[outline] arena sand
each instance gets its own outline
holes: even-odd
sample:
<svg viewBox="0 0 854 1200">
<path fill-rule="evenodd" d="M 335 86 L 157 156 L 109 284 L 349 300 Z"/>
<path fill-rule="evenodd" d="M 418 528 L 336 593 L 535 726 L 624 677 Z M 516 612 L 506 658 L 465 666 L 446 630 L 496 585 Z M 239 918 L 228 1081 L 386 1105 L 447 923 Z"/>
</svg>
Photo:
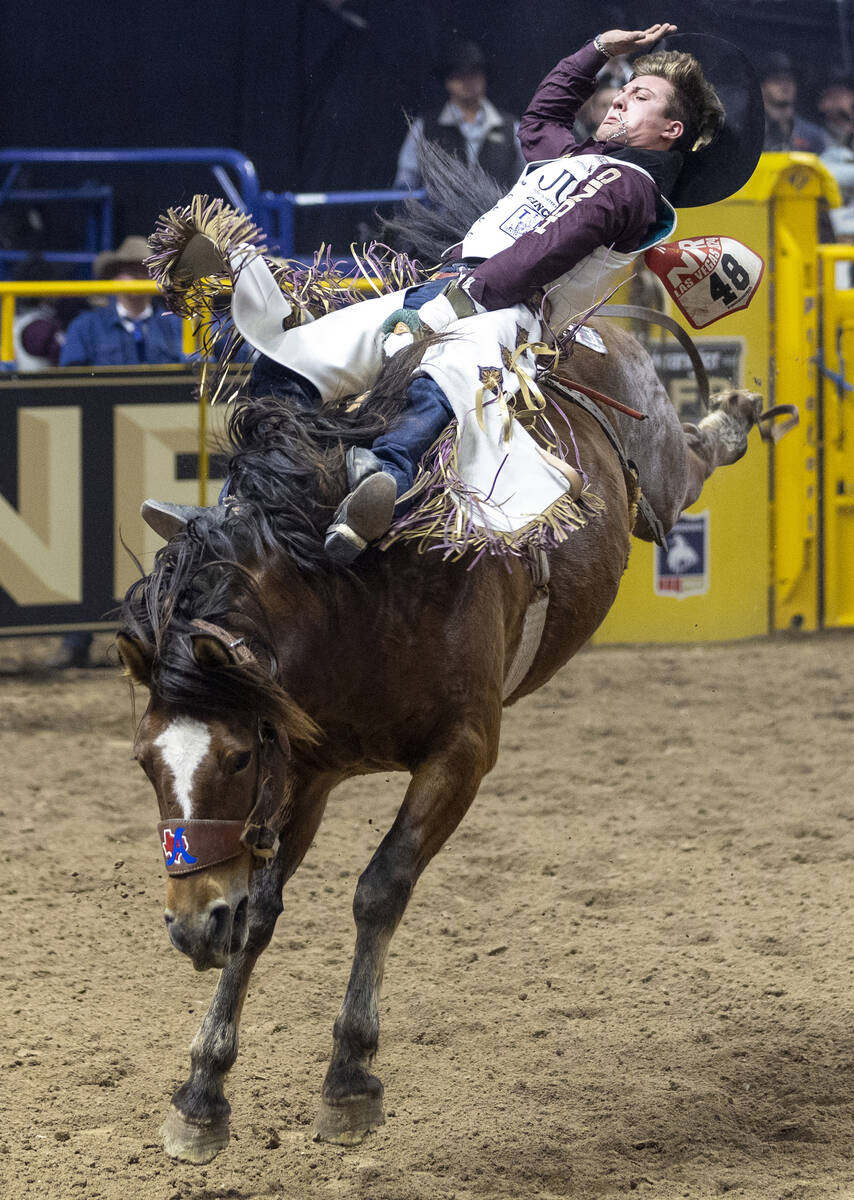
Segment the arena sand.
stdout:
<svg viewBox="0 0 854 1200">
<path fill-rule="evenodd" d="M 424 875 L 394 942 L 386 974 L 378 1070 L 385 1082 L 388 1124 L 355 1150 L 314 1144 L 310 1128 L 353 949 L 350 900 L 356 879 L 397 810 L 404 776 L 357 779 L 335 794 L 313 848 L 286 890 L 284 915 L 255 975 L 243 1021 L 241 1054 L 228 1082 L 234 1140 L 220 1158 L 199 1169 L 164 1158 L 156 1134 L 173 1090 L 185 1077 L 190 1042 L 216 983 L 169 947 L 161 916 L 163 886 L 153 793 L 130 756 L 132 721 L 127 685 L 110 671 L 7 674 L 0 678 L 4 936 L 2 946 L 0 1192 L 7 1197 L 173 1200 L 285 1197 L 301 1200 L 553 1200 L 557 1197 L 748 1197 L 752 1200 L 854 1196 L 854 1075 L 852 861 L 854 853 L 852 639 L 842 634 L 711 646 L 592 649 L 579 656 L 547 687 L 506 714 L 500 760 L 457 833 Z M 47 652 L 38 642 L 0 644 L 9 673 Z"/>
</svg>

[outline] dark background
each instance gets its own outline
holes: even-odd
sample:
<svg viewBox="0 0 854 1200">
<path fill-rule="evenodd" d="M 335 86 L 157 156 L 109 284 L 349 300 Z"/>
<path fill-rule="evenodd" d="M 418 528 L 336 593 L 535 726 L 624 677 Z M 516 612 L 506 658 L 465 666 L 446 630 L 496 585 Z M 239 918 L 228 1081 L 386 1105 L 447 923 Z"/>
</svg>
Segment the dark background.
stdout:
<svg viewBox="0 0 854 1200">
<path fill-rule="evenodd" d="M 660 19 L 674 20 L 683 32 L 712 32 L 735 41 L 758 61 L 771 49 L 788 51 L 801 73 L 803 108 L 809 116 L 811 98 L 829 72 L 843 68 L 854 19 L 854 4 L 843 0 L 684 0 L 615 4 L 559 0 L 349 0 L 349 9 L 367 24 L 358 29 L 317 0 L 152 0 L 138 5 L 92 0 L 70 3 L 0 0 L 4 49 L 0 96 L 4 147 L 80 147 L 224 146 L 239 150 L 254 162 L 264 189 L 300 191 L 390 187 L 405 127 L 404 114 L 441 101 L 444 92 L 430 70 L 452 44 L 468 38 L 479 42 L 495 65 L 488 95 L 500 106 L 520 114 L 544 72 L 596 32 L 611 27 L 639 28 Z M 16 186 L 86 180 L 113 183 L 117 186 L 117 239 L 129 232 L 148 233 L 159 210 L 212 186 L 210 178 L 193 168 L 88 168 L 59 176 L 57 168 L 32 170 Z M 334 234 L 337 249 L 343 236 L 342 216 L 327 211 L 326 217 L 303 218 L 298 244 Z M 41 238 L 53 247 L 70 236 L 69 215 L 50 210 Z"/>
</svg>

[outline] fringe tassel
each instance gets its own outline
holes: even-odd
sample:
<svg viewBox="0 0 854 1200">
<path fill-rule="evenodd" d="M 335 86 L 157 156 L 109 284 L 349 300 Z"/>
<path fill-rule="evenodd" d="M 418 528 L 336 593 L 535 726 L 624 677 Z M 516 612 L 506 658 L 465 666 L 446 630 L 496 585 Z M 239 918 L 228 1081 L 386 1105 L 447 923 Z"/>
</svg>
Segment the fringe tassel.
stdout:
<svg viewBox="0 0 854 1200">
<path fill-rule="evenodd" d="M 195 195 L 188 206 L 170 209 L 158 219 L 154 232 L 148 239 L 153 252 L 145 262 L 151 276 L 161 289 L 171 310 L 184 317 L 198 317 L 207 321 L 224 293 L 230 291 L 236 277 L 229 261 L 229 253 L 240 247 L 249 247 L 251 258 L 267 251 L 263 233 L 246 213 L 234 209 L 219 198 L 211 199 L 206 195 Z M 223 261 L 222 272 L 197 281 L 182 279 L 178 261 L 193 236 L 202 233 L 213 242 Z"/>
<path fill-rule="evenodd" d="M 481 496 L 470 491 L 457 469 L 457 426 L 453 423 L 428 453 L 414 485 L 406 495 L 407 499 L 422 496 L 410 512 L 396 520 L 379 546 L 384 550 L 398 541 L 416 542 L 419 553 L 434 550 L 440 551 L 443 558 L 455 561 L 471 552 L 475 554 L 472 565 L 484 554 L 508 558 L 523 558 L 533 549 L 551 551 L 564 542 L 575 530 L 585 527 L 593 517 L 605 511 L 605 503 L 586 487 L 575 501 L 568 492 L 521 529 L 511 533 L 490 529 Z"/>
<path fill-rule="evenodd" d="M 263 233 L 247 214 L 230 207 L 221 199 L 197 194 L 187 206 L 171 208 L 159 218 L 154 233 L 148 238 L 152 253 L 145 263 L 171 311 L 194 322 L 203 355 L 210 360 L 210 403 L 219 402 L 229 389 L 229 372 L 245 342 L 230 319 L 230 296 L 239 276 L 229 257 L 237 249 L 248 250 L 244 263 L 269 251 Z M 362 300 L 424 282 L 431 274 L 418 261 L 375 241 L 360 248 L 350 246 L 356 275 L 370 281 L 370 292 L 355 286 L 351 264 L 333 260 L 330 248 L 322 245 L 308 265 L 297 260 L 267 259 L 275 280 L 299 313 L 315 318 Z M 211 239 L 222 260 L 222 271 L 197 280 L 181 276 L 180 258 L 193 236 L 200 233 Z"/>
</svg>

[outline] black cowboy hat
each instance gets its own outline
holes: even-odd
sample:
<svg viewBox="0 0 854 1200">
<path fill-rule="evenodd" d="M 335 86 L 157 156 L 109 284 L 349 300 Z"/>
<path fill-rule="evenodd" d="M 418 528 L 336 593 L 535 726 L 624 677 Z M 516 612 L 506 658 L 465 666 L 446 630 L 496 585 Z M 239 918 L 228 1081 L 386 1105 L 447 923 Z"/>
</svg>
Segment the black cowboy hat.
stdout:
<svg viewBox="0 0 854 1200">
<path fill-rule="evenodd" d="M 435 65 L 434 72 L 436 78 L 443 81 L 449 78 L 465 76 L 477 73 L 489 75 L 489 64 L 480 46 L 473 42 L 463 42 L 447 52 L 443 59 Z"/>
<path fill-rule="evenodd" d="M 661 45 L 660 49 L 690 53 L 700 62 L 706 79 L 715 89 L 725 110 L 724 124 L 713 142 L 701 149 L 686 153 L 681 171 L 669 197 L 675 207 L 693 207 L 710 204 L 725 199 L 741 188 L 751 176 L 762 152 L 765 132 L 765 113 L 759 79 L 751 63 L 739 49 L 725 40 L 706 34 L 686 34 L 669 37 Z"/>
</svg>

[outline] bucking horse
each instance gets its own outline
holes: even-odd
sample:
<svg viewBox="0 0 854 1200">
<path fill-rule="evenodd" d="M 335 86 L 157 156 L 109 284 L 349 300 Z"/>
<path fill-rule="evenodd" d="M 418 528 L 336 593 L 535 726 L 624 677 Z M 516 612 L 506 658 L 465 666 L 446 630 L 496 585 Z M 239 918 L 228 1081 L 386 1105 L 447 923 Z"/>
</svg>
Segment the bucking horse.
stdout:
<svg viewBox="0 0 854 1200">
<path fill-rule="evenodd" d="M 334 1027 L 331 1059 L 321 1090 L 315 1133 L 320 1140 L 355 1144 L 384 1121 L 382 1083 L 373 1070 L 378 1049 L 380 989 L 389 945 L 421 874 L 461 821 L 496 759 L 503 711 L 543 685 L 587 643 L 614 603 L 634 535 L 650 541 L 658 525 L 666 533 L 715 470 L 739 460 L 760 414 L 760 398 L 739 389 L 716 395 L 699 423 L 682 426 L 644 348 L 608 317 L 589 318 L 595 345 L 572 340 L 555 371 L 541 381 L 552 435 L 585 480 L 585 493 L 597 501 L 566 535 L 532 554 L 450 553 L 447 541 L 396 537 L 369 549 L 351 569 L 335 568 L 323 556 L 323 533 L 347 488 L 344 456 L 351 445 L 367 445 L 398 413 L 411 360 L 395 355 L 371 392 L 357 404 L 309 408 L 293 399 L 281 379 L 270 395 L 237 395 L 227 425 L 231 498 L 223 520 L 194 519 L 159 550 L 152 569 L 127 592 L 118 644 L 125 670 L 150 696 L 135 736 L 134 754 L 156 791 L 167 872 L 165 921 L 172 944 L 198 968 L 221 970 L 213 1000 L 190 1049 L 190 1075 L 175 1093 L 162 1132 L 167 1153 L 199 1164 L 213 1158 L 229 1141 L 230 1108 L 223 1083 L 238 1054 L 238 1026 L 252 971 L 283 910 L 282 889 L 309 849 L 332 789 L 346 778 L 371 772 L 404 771 L 411 776 L 397 815 L 358 881 L 353 902 L 356 937 L 350 980 Z M 447 207 L 429 217 L 452 234 L 454 213 Z"/>
</svg>

